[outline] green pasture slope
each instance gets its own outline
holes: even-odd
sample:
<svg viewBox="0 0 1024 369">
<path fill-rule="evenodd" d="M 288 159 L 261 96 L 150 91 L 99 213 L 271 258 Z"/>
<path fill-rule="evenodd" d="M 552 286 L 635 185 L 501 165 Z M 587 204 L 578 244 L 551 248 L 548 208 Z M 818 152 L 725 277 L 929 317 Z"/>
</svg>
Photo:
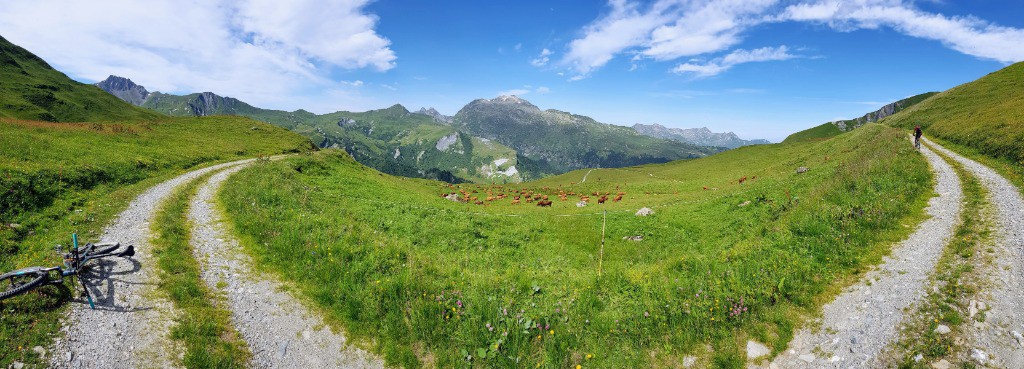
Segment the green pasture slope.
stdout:
<svg viewBox="0 0 1024 369">
<path fill-rule="evenodd" d="M 909 144 L 903 131 L 871 124 L 828 140 L 744 147 L 697 160 L 606 170 L 580 171 L 513 186 L 461 185 L 389 176 L 360 165 L 342 152 L 331 150 L 257 165 L 232 177 L 220 195 L 234 226 L 258 265 L 287 279 L 331 321 L 395 365 L 414 367 L 674 367 L 687 355 L 696 355 L 709 367 L 742 368 L 746 339 L 756 339 L 781 351 L 805 317 L 836 293 L 839 287 L 885 255 L 892 242 L 907 236 L 930 194 L 931 178 L 926 162 Z M 523 192 L 552 199 L 551 208 L 526 202 Z M 472 198 L 466 204 L 440 197 L 451 193 Z M 651 207 L 655 214 L 640 218 L 633 214 L 642 207 Z M 582 193 L 591 198 L 589 207 L 576 207 Z M 604 205 L 594 193 L 611 194 Z M 511 204 L 516 193 L 523 196 L 519 205 Z M 800 165 L 810 169 L 804 174 L 794 172 Z M 623 239 L 641 235 L 641 241 Z"/>
<path fill-rule="evenodd" d="M 162 114 L 127 104 L 97 87 L 76 82 L 51 67 L 43 60 L 24 49 L 15 45 L 0 36 L 0 118 L 12 118 L 48 121 L 144 120 L 159 118 Z"/>
<path fill-rule="evenodd" d="M 955 87 L 883 120 L 882 123 L 909 130 L 920 124 L 926 137 L 937 138 L 944 143 L 952 143 L 959 152 L 975 157 L 984 156 L 993 160 L 982 160 L 1006 176 L 1020 188 L 1024 188 L 1024 87 L 1024 63 L 1016 63 L 972 82 Z"/>
<path fill-rule="evenodd" d="M 212 163 L 265 155 L 313 150 L 315 146 L 305 138 L 273 125 L 238 117 L 172 118 L 134 107 L 93 86 L 79 83 L 52 69 L 36 56 L 0 38 L 0 270 L 5 271 L 32 265 L 54 266 L 60 263 L 60 258 L 52 251 L 55 244 L 69 244 L 71 232 L 78 232 L 83 241 L 94 241 L 99 231 L 139 193 L 162 180 L 196 167 Z M 58 330 L 61 309 L 72 294 L 68 288 L 47 287 L 0 303 L 0 368 L 17 361 L 32 365 L 40 362 L 31 348 L 36 345 L 47 347 Z"/>
</svg>

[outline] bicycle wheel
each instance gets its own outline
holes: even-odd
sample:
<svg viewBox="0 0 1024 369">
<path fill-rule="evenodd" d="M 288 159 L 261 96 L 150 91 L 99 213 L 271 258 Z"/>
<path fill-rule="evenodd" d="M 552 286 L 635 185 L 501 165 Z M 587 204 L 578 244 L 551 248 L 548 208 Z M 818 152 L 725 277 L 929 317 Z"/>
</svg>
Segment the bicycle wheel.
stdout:
<svg viewBox="0 0 1024 369">
<path fill-rule="evenodd" d="M 4 300 L 11 297 L 21 294 L 37 287 L 43 284 L 47 278 L 47 273 L 41 271 L 41 267 L 30 267 L 17 270 L 0 275 L 0 300 Z"/>
</svg>

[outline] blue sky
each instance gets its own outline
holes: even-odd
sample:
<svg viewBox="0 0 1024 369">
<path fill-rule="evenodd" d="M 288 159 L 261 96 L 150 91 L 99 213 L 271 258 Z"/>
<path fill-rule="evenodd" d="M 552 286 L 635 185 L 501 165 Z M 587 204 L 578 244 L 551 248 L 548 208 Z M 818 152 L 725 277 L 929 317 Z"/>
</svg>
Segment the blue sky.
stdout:
<svg viewBox="0 0 1024 369">
<path fill-rule="evenodd" d="M 799 0 L 516 1 L 365 1 L 351 0 L 139 1 L 8 0 L 0 19 L 0 35 L 34 52 L 74 79 L 92 83 L 112 74 L 128 77 L 152 90 L 174 93 L 213 91 L 263 107 L 290 110 L 302 108 L 320 113 L 342 110 L 363 111 L 400 103 L 413 110 L 426 105 L 451 115 L 471 100 L 513 92 L 541 107 L 568 111 L 613 124 L 656 123 L 683 128 L 707 126 L 715 131 L 734 131 L 742 137 L 780 140 L 790 133 L 831 120 L 856 117 L 892 101 L 923 92 L 945 90 L 1024 59 L 1024 1 Z"/>
</svg>

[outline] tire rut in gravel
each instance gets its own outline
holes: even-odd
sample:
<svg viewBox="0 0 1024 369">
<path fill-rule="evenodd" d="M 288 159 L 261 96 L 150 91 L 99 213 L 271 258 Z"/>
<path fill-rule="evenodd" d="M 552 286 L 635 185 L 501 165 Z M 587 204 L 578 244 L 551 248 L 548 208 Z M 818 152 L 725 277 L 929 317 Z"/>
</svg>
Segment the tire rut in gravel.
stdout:
<svg viewBox="0 0 1024 369">
<path fill-rule="evenodd" d="M 989 201 L 995 208 L 996 217 L 995 221 L 996 231 L 994 239 L 995 263 L 981 272 L 988 283 L 987 288 L 978 294 L 989 308 L 985 313 L 985 321 L 973 324 L 968 330 L 971 348 L 985 353 L 987 363 L 993 367 L 1024 368 L 1024 337 L 1020 336 L 1024 331 L 1024 201 L 1019 190 L 1011 183 L 992 169 L 973 160 L 964 157 L 933 142 L 929 142 L 936 149 L 960 163 L 979 180 L 988 192 Z"/>
<path fill-rule="evenodd" d="M 50 365 L 57 368 L 175 368 L 179 359 L 168 334 L 173 323 L 174 305 L 155 291 L 158 280 L 158 271 L 152 251 L 150 224 L 162 202 L 179 186 L 207 173 L 247 162 L 243 160 L 191 171 L 152 187 L 132 201 L 113 223 L 104 229 L 99 241 L 119 242 L 123 245 L 134 245 L 138 253 L 131 259 L 112 258 L 101 260 L 93 266 L 85 281 L 97 307 L 93 311 L 84 300 L 72 303 L 63 322 L 62 335 L 54 343 Z"/>
<path fill-rule="evenodd" d="M 242 165 L 217 173 L 201 186 L 190 207 L 189 218 L 193 224 L 192 245 L 201 266 L 203 279 L 211 289 L 221 292 L 225 295 L 233 324 L 248 344 L 253 355 L 252 368 L 383 368 L 383 361 L 364 351 L 347 344 L 345 336 L 331 331 L 319 316 L 315 315 L 281 288 L 282 284 L 273 276 L 260 274 L 251 267 L 252 261 L 243 251 L 237 240 L 227 232 L 221 223 L 220 213 L 213 204 L 216 193 L 225 179 L 246 166 Z"/>
<path fill-rule="evenodd" d="M 772 368 L 874 368 L 880 365 L 875 359 L 895 340 L 905 309 L 923 297 L 926 283 L 959 221 L 962 204 L 962 191 L 958 177 L 951 166 L 927 148 L 922 147 L 922 151 L 936 176 L 935 192 L 940 196 L 931 198 L 925 212 L 932 217 L 920 224 L 908 238 L 897 245 L 878 267 L 869 272 L 857 283 L 847 288 L 831 302 L 824 306 L 819 329 L 804 328 L 797 332 L 788 349 L 779 354 L 768 366 Z"/>
</svg>

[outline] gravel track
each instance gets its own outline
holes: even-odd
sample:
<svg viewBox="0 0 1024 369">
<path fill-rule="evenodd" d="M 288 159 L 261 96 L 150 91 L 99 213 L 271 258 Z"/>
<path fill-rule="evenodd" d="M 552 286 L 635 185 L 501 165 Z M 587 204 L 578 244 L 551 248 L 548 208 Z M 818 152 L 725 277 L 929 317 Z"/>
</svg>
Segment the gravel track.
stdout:
<svg viewBox="0 0 1024 369">
<path fill-rule="evenodd" d="M 968 330 L 973 348 L 979 348 L 989 356 L 988 364 L 994 367 L 1024 368 L 1024 338 L 1019 341 L 1010 332 L 1024 333 L 1024 268 L 1024 201 L 1018 189 L 995 171 L 977 162 L 957 154 L 933 142 L 929 142 L 937 150 L 959 162 L 981 182 L 988 192 L 988 200 L 995 208 L 997 229 L 994 240 L 995 262 L 993 266 L 980 271 L 989 282 L 988 288 L 979 294 L 981 298 L 990 308 L 986 313 L 985 322 L 976 323 Z"/>
<path fill-rule="evenodd" d="M 932 217 L 921 223 L 910 237 L 894 247 L 892 253 L 876 268 L 869 272 L 856 284 L 847 288 L 830 303 L 824 306 L 819 329 L 802 328 L 795 336 L 788 349 L 778 355 L 768 367 L 773 368 L 872 368 L 882 366 L 876 359 L 895 339 L 905 310 L 924 296 L 926 283 L 960 219 L 962 204 L 962 190 L 957 176 L 951 166 L 927 148 L 922 147 L 922 152 L 936 174 L 936 184 L 934 190 L 939 196 L 931 198 L 925 212 Z"/>
<path fill-rule="evenodd" d="M 111 225 L 105 228 L 100 240 L 135 246 L 137 253 L 133 259 L 109 258 L 95 264 L 85 281 L 97 307 L 93 311 L 83 297 L 71 305 L 63 321 L 62 336 L 55 340 L 50 365 L 57 368 L 176 368 L 177 351 L 168 336 L 174 312 L 173 304 L 155 291 L 158 280 L 158 271 L 152 255 L 150 224 L 162 202 L 179 186 L 204 174 L 250 161 L 244 160 L 194 170 L 154 186 L 133 200 Z"/>
<path fill-rule="evenodd" d="M 223 181 L 247 165 L 240 165 L 215 174 L 200 189 L 190 206 L 189 217 L 193 224 L 192 244 L 202 270 L 202 276 L 208 286 L 223 293 L 231 313 L 232 322 L 248 344 L 253 355 L 250 368 L 384 368 L 383 362 L 364 351 L 346 344 L 345 335 L 331 331 L 318 315 L 313 314 L 282 288 L 282 284 L 273 277 L 255 272 L 251 261 L 234 238 L 221 225 L 221 215 L 212 202 Z"/>
</svg>

